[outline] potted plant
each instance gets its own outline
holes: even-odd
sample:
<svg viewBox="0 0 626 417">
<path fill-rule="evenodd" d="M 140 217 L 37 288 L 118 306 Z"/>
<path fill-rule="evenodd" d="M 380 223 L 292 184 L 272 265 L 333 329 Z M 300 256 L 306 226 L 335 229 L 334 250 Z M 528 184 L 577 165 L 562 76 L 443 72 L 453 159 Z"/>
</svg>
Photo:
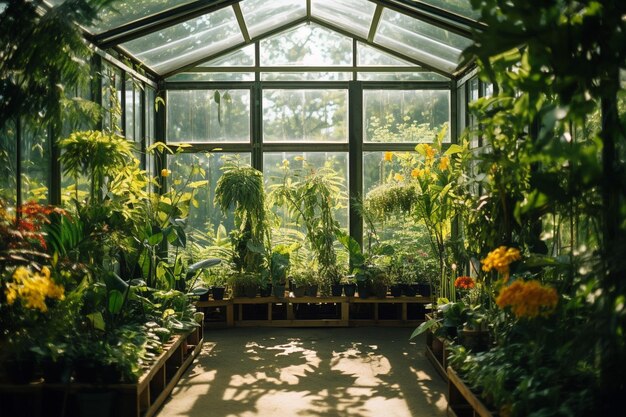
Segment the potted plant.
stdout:
<svg viewBox="0 0 626 417">
<path fill-rule="evenodd" d="M 230 285 L 233 291 L 233 297 L 240 297 L 244 296 L 246 297 L 253 298 L 257 295 L 259 288 L 260 277 L 261 273 L 245 272 L 234 272 L 231 276 L 231 280 Z"/>
<path fill-rule="evenodd" d="M 226 288 L 229 278 L 230 269 L 226 266 L 221 266 L 216 268 L 210 269 L 204 272 L 203 276 L 203 280 L 210 289 L 212 296 L 214 300 L 223 300 L 225 294 Z"/>
<path fill-rule="evenodd" d="M 238 156 L 223 157 L 224 161 L 223 172 L 217 183 L 215 194 L 215 202 L 224 213 L 234 208 L 236 230 L 231 231 L 231 238 L 234 249 L 232 263 L 236 272 L 240 272 L 239 278 L 245 282 L 253 279 L 247 274 L 254 274 L 257 287 L 260 281 L 259 274 L 267 267 L 268 261 L 266 257 L 271 240 L 270 229 L 267 220 L 264 186 L 262 173 L 248 165 L 242 163 Z"/>
<path fill-rule="evenodd" d="M 341 274 L 337 264 L 337 256 L 334 244 L 340 229 L 339 225 L 334 216 L 334 211 L 340 198 L 339 187 L 343 180 L 331 166 L 327 165 L 321 168 L 317 168 L 308 163 L 305 159 L 301 158 L 302 164 L 302 169 L 291 171 L 287 162 L 283 164 L 284 175 L 282 183 L 274 185 L 270 195 L 273 203 L 287 208 L 295 221 L 303 224 L 306 229 L 306 240 L 315 257 L 317 268 L 318 279 L 324 293 L 328 293 L 331 285 L 341 283 Z"/>
</svg>

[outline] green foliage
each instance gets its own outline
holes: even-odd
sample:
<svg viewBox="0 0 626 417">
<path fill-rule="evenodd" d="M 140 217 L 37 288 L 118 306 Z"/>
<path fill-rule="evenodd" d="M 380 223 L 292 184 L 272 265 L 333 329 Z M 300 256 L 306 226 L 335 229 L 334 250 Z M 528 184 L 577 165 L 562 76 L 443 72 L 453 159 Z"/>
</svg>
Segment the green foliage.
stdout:
<svg viewBox="0 0 626 417">
<path fill-rule="evenodd" d="M 333 209 L 340 204 L 342 179 L 329 164 L 318 170 L 302 159 L 302 168 L 291 170 L 288 161 L 283 162 L 283 178 L 281 183 L 273 185 L 270 192 L 270 199 L 273 204 L 286 207 L 292 216 L 295 223 L 302 222 L 306 229 L 306 239 L 316 258 L 321 282 L 325 284 L 338 283 L 341 279 L 337 261 L 337 256 L 334 244 L 336 237 L 340 230 L 339 223 L 334 219 Z"/>
<path fill-rule="evenodd" d="M 86 173 L 90 183 L 90 200 L 100 203 L 104 200 L 102 191 L 105 186 L 107 178 L 111 180 L 118 175 L 128 174 L 125 168 L 134 160 L 133 149 L 133 144 L 117 134 L 109 134 L 99 131 L 73 132 L 69 137 L 58 141 L 62 152 L 60 159 L 65 174 L 75 178 Z"/>
<path fill-rule="evenodd" d="M 266 216 L 266 207 L 262 173 L 248 165 L 242 165 L 240 159 L 226 157 L 224 165 L 222 169 L 223 173 L 217 183 L 215 194 L 215 201 L 225 214 L 229 209 L 234 208 L 238 229 L 231 232 L 234 248 L 233 261 L 237 270 L 250 272 L 259 271 L 263 264 L 263 255 L 270 242 L 270 231 Z"/>
<path fill-rule="evenodd" d="M 36 9 L 41 6 L 42 1 L 33 1 L 19 0 L 0 3 L 6 6 L 0 16 L 0 96 L 4 97 L 0 105 L 0 129 L 10 120 L 23 116 L 34 117 L 42 112 L 44 123 L 53 122 L 60 128 L 62 110 L 66 101 L 66 93 L 72 89 L 67 86 L 78 86 L 89 78 L 89 58 L 91 51 L 86 44 L 76 23 L 88 26 L 96 17 L 99 9 L 115 0 L 69 0 L 41 16 Z"/>
</svg>

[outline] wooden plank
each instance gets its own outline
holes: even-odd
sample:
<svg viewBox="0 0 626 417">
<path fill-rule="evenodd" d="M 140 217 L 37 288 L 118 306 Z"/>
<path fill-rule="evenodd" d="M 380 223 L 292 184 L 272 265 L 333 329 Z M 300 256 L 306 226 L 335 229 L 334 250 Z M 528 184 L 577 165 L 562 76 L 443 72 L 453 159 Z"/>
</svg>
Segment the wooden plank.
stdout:
<svg viewBox="0 0 626 417">
<path fill-rule="evenodd" d="M 270 322 L 265 320 L 251 320 L 239 321 L 236 323 L 236 327 L 346 327 L 350 324 L 344 320 L 331 319 L 311 320 L 295 319 L 291 320 L 287 319 L 288 320 L 274 320 Z"/>
<path fill-rule="evenodd" d="M 226 306 L 226 322 L 227 326 L 234 326 L 235 321 L 234 318 L 234 306 L 231 304 L 230 304 Z"/>
<path fill-rule="evenodd" d="M 459 395 L 461 395 L 473 409 L 476 415 L 483 417 L 493 417 L 495 414 L 488 410 L 487 408 L 469 388 L 459 376 L 453 368 L 449 367 L 448 366 L 447 371 L 449 386 L 449 391 L 457 390 Z M 454 399 L 457 392 L 448 394 Z"/>
<path fill-rule="evenodd" d="M 143 417 L 152 417 L 158 410 L 163 403 L 169 396 L 180 379 L 189 366 L 197 356 L 201 350 L 203 342 L 203 340 L 201 340 L 195 347 L 191 354 L 187 357 L 167 384 L 164 389 L 152 403 Z"/>
<path fill-rule="evenodd" d="M 430 361 L 437 372 L 445 381 L 449 380 L 445 369 L 439 361 L 433 352 L 431 348 L 427 344 L 425 351 L 425 355 L 429 361 Z"/>
</svg>

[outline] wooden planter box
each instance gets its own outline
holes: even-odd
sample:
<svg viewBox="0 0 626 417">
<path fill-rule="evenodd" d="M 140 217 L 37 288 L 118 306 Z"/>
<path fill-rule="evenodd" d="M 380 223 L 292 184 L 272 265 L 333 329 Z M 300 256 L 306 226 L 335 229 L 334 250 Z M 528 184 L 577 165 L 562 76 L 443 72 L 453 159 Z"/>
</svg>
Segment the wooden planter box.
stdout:
<svg viewBox="0 0 626 417">
<path fill-rule="evenodd" d="M 448 383 L 448 415 L 455 417 L 494 417 L 498 415 L 497 413 L 488 409 L 482 402 L 469 388 L 459 376 L 451 367 L 447 367 Z"/>
<path fill-rule="evenodd" d="M 65 384 L 49 384 L 40 382 L 23 385 L 0 385 L 0 417 L 13 417 L 18 415 L 22 417 L 79 417 L 79 396 L 84 393 L 111 393 L 111 416 L 120 417 L 152 417 L 169 395 L 183 374 L 201 350 L 203 341 L 202 328 L 198 327 L 187 334 L 173 337 L 153 364 L 139 379 L 136 384 L 97 385 L 73 383 Z M 14 412 L 19 409 L 19 414 Z"/>
<path fill-rule="evenodd" d="M 448 381 L 448 376 L 446 370 L 448 366 L 447 362 L 449 341 L 443 338 L 436 336 L 430 329 L 426 334 L 426 343 L 425 354 L 436 370 L 444 380 Z M 426 321 L 432 318 L 428 313 L 426 316 Z"/>
</svg>

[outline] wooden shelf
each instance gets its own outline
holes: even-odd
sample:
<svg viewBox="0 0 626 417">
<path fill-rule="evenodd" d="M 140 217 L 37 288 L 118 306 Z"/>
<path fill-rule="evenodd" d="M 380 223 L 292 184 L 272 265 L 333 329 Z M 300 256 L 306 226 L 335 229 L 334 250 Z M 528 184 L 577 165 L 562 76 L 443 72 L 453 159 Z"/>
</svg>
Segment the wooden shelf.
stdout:
<svg viewBox="0 0 626 417">
<path fill-rule="evenodd" d="M 340 296 L 336 297 L 272 297 L 239 297 L 222 300 L 198 301 L 196 307 L 205 311 L 205 317 L 212 317 L 204 323 L 209 328 L 215 326 L 226 327 L 242 326 L 291 327 L 340 327 L 366 325 L 371 326 L 417 326 L 423 321 L 424 305 L 433 301 L 427 297 L 405 297 L 365 298 Z M 219 312 L 219 314 L 208 314 Z"/>
</svg>

